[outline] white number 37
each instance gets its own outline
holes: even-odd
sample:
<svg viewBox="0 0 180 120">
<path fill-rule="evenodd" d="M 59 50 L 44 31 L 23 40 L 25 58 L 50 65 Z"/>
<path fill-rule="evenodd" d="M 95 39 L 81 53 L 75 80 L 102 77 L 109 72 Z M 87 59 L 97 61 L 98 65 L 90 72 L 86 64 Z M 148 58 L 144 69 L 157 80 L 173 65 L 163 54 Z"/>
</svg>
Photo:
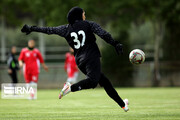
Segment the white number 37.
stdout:
<svg viewBox="0 0 180 120">
<path fill-rule="evenodd" d="M 74 48 L 79 49 L 80 47 L 84 46 L 84 43 L 85 43 L 85 38 L 86 38 L 86 36 L 83 30 L 78 31 L 78 35 L 75 32 L 73 32 L 70 34 L 71 35 L 71 37 L 74 37 L 73 41 L 77 44 L 74 45 Z M 78 39 L 78 35 L 82 35 L 82 42 L 80 43 L 80 40 Z"/>
</svg>

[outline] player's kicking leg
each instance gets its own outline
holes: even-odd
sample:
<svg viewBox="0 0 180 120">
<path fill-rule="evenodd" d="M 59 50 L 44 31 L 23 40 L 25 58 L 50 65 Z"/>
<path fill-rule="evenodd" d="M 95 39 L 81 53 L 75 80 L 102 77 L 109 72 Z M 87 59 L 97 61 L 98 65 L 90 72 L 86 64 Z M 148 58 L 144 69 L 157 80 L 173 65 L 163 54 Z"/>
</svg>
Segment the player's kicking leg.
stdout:
<svg viewBox="0 0 180 120">
<path fill-rule="evenodd" d="M 126 106 L 122 107 L 125 112 L 129 111 L 128 104 L 129 106 L 129 102 L 128 99 L 124 99 L 123 102 L 124 100 L 125 105 Z"/>
<path fill-rule="evenodd" d="M 100 77 L 99 83 L 102 88 L 103 86 L 106 92 L 109 96 L 110 97 L 125 111 L 126 112 L 129 110 L 128 105 L 129 104 L 128 99 L 122 100 L 120 96 L 119 96 L 117 92 L 113 87 L 111 83 L 107 77 L 102 74 L 101 75 L 101 79 Z"/>
<path fill-rule="evenodd" d="M 111 84 L 109 80 L 102 74 L 101 75 L 100 64 L 100 59 L 94 59 L 96 60 L 88 61 L 86 65 L 82 66 L 79 67 L 81 71 L 85 74 L 86 74 L 87 78 L 74 84 L 71 87 L 71 84 L 67 82 L 64 86 L 64 87 L 60 93 L 59 98 L 60 99 L 64 96 L 70 92 L 73 92 L 78 91 L 83 89 L 87 89 L 94 88 L 96 87 L 98 83 L 102 86 L 110 97 L 119 104 L 119 105 L 126 113 L 129 109 L 128 108 L 128 100 L 126 99 L 123 101 L 118 94 Z"/>
<path fill-rule="evenodd" d="M 100 69 L 100 60 L 98 57 L 97 59 L 93 59 L 86 62 L 86 64 L 84 64 L 81 66 L 79 66 L 80 70 L 87 76 L 87 78 L 78 82 L 79 83 L 72 84 L 72 85 L 68 82 L 65 83 L 64 86 L 59 95 L 59 99 L 60 99 L 64 96 L 68 94 L 70 92 L 75 92 L 80 90 L 85 89 L 95 88 L 97 85 L 101 74 Z"/>
<path fill-rule="evenodd" d="M 64 96 L 71 92 L 71 84 L 68 82 L 67 81 L 64 85 L 64 86 L 59 95 L 59 99 L 60 99 Z"/>
</svg>

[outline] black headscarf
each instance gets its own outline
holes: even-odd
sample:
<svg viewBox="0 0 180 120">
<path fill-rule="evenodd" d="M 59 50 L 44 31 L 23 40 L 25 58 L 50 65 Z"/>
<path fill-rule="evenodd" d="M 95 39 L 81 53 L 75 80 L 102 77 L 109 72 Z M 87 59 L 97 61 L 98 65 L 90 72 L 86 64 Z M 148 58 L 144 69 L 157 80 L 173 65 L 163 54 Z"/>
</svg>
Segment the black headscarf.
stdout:
<svg viewBox="0 0 180 120">
<path fill-rule="evenodd" d="M 74 7 L 68 12 L 67 17 L 67 19 L 69 23 L 70 25 L 71 23 L 71 25 L 75 23 L 76 20 L 83 20 L 82 17 L 83 9 L 79 7 Z"/>
</svg>

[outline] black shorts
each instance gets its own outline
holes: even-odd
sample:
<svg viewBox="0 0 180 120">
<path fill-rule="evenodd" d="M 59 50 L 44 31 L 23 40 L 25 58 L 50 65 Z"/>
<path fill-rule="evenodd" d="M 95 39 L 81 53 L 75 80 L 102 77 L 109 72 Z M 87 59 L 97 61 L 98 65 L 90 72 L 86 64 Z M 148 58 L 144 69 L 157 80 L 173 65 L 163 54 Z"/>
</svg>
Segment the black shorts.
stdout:
<svg viewBox="0 0 180 120">
<path fill-rule="evenodd" d="M 96 82 L 98 82 L 100 78 L 101 74 L 101 68 L 100 59 L 98 56 L 97 58 L 89 59 L 84 63 L 79 66 L 78 64 L 78 66 L 81 71 L 87 76 L 87 78 L 94 80 Z"/>
</svg>

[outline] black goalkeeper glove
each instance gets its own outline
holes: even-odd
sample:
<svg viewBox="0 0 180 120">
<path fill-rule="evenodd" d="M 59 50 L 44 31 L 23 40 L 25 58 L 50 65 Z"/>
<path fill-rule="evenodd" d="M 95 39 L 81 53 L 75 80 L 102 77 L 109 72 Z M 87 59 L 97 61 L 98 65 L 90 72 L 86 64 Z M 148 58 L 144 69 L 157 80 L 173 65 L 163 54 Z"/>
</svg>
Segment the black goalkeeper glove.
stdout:
<svg viewBox="0 0 180 120">
<path fill-rule="evenodd" d="M 26 35 L 30 34 L 32 32 L 31 27 L 25 24 L 21 30 L 21 32 L 26 33 Z"/>
<path fill-rule="evenodd" d="M 119 41 L 115 41 L 115 45 L 114 46 L 116 51 L 118 55 L 123 54 L 123 45 L 118 42 Z"/>
</svg>

